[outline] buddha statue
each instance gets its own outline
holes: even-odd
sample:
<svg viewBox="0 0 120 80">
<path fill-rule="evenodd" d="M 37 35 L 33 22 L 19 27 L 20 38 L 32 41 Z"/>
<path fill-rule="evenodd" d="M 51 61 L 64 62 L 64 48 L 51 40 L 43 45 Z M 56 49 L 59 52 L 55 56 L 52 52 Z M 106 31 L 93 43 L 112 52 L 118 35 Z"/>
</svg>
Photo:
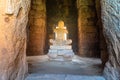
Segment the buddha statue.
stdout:
<svg viewBox="0 0 120 80">
<path fill-rule="evenodd" d="M 68 32 L 65 26 L 64 27 L 64 22 L 63 21 L 59 21 L 58 24 L 58 28 L 57 26 L 55 30 L 54 28 L 55 38 L 57 40 L 67 40 L 67 36 Z"/>
<path fill-rule="evenodd" d="M 62 61 L 67 60 L 72 60 L 73 55 L 74 57 L 74 52 L 73 52 L 71 44 L 72 42 L 72 40 L 68 39 L 67 40 L 68 31 L 66 27 L 64 26 L 64 22 L 63 21 L 59 21 L 58 24 L 58 25 L 53 31 L 55 35 L 55 39 L 50 39 L 50 43 L 53 45 L 50 45 L 50 48 L 48 52 L 48 55 L 51 60 L 61 60 L 59 61 L 64 60 Z"/>
<path fill-rule="evenodd" d="M 64 22 L 63 21 L 59 21 L 58 24 L 58 25 L 54 30 L 55 36 L 55 40 L 51 39 L 50 38 L 50 43 L 54 44 L 55 45 L 65 45 L 73 43 L 72 42 L 72 40 L 67 39 L 68 31 L 66 27 L 64 26 Z"/>
</svg>

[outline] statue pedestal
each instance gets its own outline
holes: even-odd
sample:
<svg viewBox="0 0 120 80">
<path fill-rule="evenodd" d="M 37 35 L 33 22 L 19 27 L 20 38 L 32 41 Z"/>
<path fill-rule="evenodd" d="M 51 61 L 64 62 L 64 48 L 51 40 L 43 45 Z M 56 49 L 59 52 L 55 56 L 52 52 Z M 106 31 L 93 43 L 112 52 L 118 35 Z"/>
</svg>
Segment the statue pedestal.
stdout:
<svg viewBox="0 0 120 80">
<path fill-rule="evenodd" d="M 51 60 L 56 60 L 63 61 L 68 60 L 72 60 L 73 55 L 74 57 L 74 51 L 73 53 L 72 46 L 70 45 L 53 45 L 55 44 L 51 45 L 49 50 L 48 55 Z"/>
</svg>

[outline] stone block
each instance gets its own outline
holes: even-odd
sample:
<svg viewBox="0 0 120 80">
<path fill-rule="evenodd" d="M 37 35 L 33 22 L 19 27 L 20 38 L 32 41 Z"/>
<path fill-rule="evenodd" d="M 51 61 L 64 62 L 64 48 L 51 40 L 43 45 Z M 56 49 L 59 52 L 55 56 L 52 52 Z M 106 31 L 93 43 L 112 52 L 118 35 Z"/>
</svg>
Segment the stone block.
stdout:
<svg viewBox="0 0 120 80">
<path fill-rule="evenodd" d="M 49 53 L 57 53 L 57 50 L 55 49 L 56 50 L 52 49 L 51 49 L 50 48 Z"/>
<path fill-rule="evenodd" d="M 71 45 L 68 45 L 64 46 L 50 46 L 50 49 L 72 49 L 72 46 Z"/>
<path fill-rule="evenodd" d="M 64 54 L 62 55 L 66 54 L 69 54 L 73 51 L 71 50 L 63 49 L 65 50 L 58 50 L 58 54 Z"/>
<path fill-rule="evenodd" d="M 57 58 L 57 54 L 53 54 L 49 53 L 48 55 L 50 59 L 51 58 L 53 59 Z"/>
<path fill-rule="evenodd" d="M 72 49 L 50 49 L 48 53 L 49 58 L 52 60 L 60 60 L 60 62 L 62 58 L 62 62 L 63 61 L 67 59 L 72 60 L 72 58 L 74 55 L 74 53 Z"/>
</svg>

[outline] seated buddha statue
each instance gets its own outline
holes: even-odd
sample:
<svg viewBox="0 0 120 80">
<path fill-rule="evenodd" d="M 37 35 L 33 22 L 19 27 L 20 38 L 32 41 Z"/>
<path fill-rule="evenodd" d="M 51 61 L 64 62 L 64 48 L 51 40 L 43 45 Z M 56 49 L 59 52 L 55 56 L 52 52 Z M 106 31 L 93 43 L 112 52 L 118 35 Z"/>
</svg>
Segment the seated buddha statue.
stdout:
<svg viewBox="0 0 120 80">
<path fill-rule="evenodd" d="M 50 39 L 50 43 L 52 43 L 54 45 L 67 45 L 72 43 L 72 40 L 67 39 L 68 30 L 67 29 L 64 25 L 64 22 L 63 21 L 59 21 L 58 24 L 58 25 L 54 30 L 55 35 L 55 39 Z"/>
<path fill-rule="evenodd" d="M 74 51 L 73 53 L 71 42 L 72 44 L 72 40 L 71 40 L 67 38 L 68 32 L 67 28 L 64 26 L 64 22 L 63 21 L 59 21 L 57 26 L 53 31 L 55 35 L 55 39 L 50 39 L 50 43 L 53 45 L 50 45 L 50 48 L 48 52 L 48 55 L 51 60 L 58 60 L 62 61 L 67 60 L 72 60 L 73 55 L 74 57 Z"/>
<path fill-rule="evenodd" d="M 55 38 L 57 40 L 67 40 L 67 36 L 68 32 L 65 26 L 64 27 L 64 22 L 63 21 L 59 21 L 58 24 L 58 28 L 57 26 L 55 30 L 54 28 Z"/>
</svg>

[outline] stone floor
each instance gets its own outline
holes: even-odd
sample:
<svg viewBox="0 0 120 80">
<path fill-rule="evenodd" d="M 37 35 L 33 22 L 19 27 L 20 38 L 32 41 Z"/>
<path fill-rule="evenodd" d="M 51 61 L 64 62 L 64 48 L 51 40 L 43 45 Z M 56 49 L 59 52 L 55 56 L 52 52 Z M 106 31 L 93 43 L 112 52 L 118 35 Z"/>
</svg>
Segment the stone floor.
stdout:
<svg viewBox="0 0 120 80">
<path fill-rule="evenodd" d="M 27 60 L 28 58 L 29 68 L 29 74 L 27 78 L 25 79 L 28 80 L 105 80 L 102 76 L 102 72 L 101 63 L 100 59 L 92 58 L 84 58 L 76 56 L 75 55 L 73 59 L 71 60 L 73 61 L 55 61 L 49 60 L 49 58 L 46 55 L 42 56 L 36 56 L 28 57 Z"/>
<path fill-rule="evenodd" d="M 28 76 L 25 80 L 105 80 L 103 77 L 99 76 L 86 76 L 76 75 L 72 75 L 58 74 L 32 74 Z"/>
</svg>

